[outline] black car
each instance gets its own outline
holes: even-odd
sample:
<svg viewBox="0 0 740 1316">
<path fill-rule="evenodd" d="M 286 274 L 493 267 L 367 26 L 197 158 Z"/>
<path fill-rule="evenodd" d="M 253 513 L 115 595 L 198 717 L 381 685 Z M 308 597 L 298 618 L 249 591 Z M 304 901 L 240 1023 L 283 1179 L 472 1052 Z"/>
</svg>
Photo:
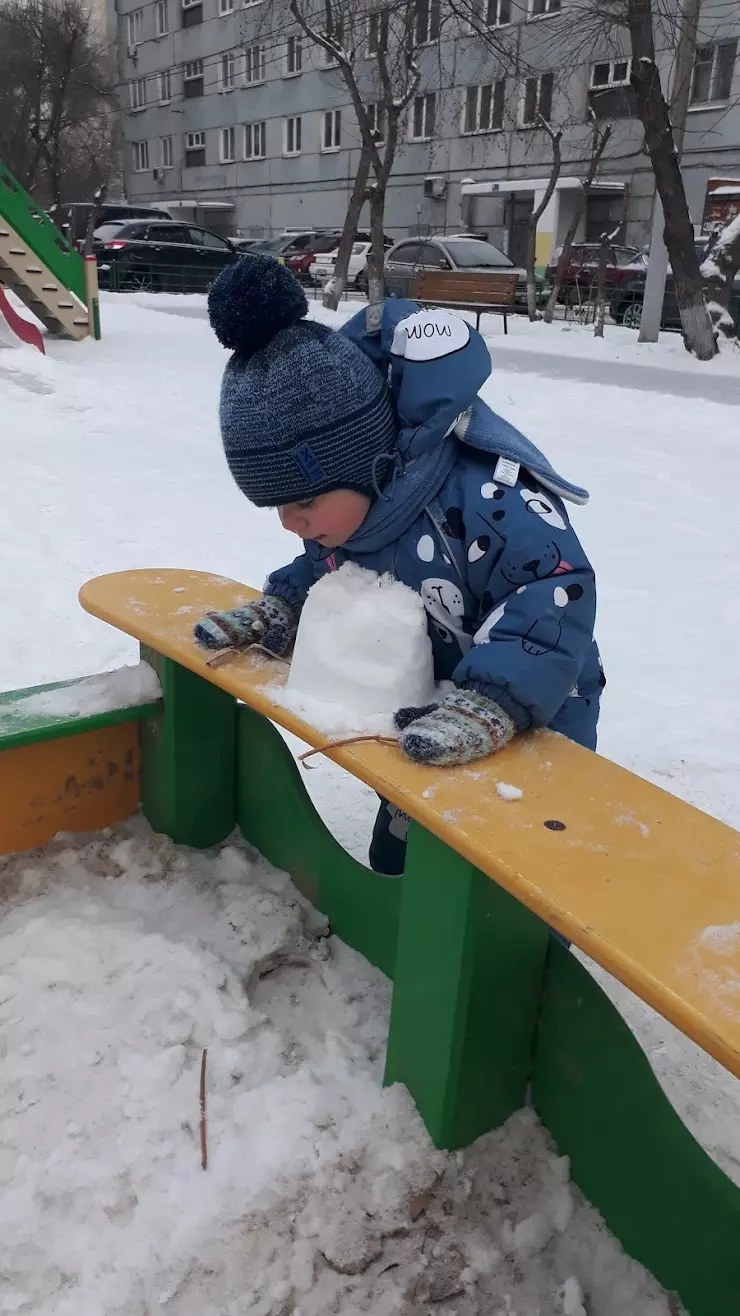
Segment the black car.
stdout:
<svg viewBox="0 0 740 1316">
<path fill-rule="evenodd" d="M 637 270 L 614 291 L 610 303 L 610 312 L 613 319 L 628 328 L 638 329 L 641 321 L 647 274 L 647 262 L 643 270 Z M 666 280 L 661 321 L 661 327 L 665 329 L 681 330 L 681 321 L 674 279 L 669 266 Z M 729 304 L 729 311 L 736 325 L 740 320 L 740 274 L 733 281 Z M 700 264 L 708 257 L 709 239 L 703 239 L 696 242 L 696 252 Z"/>
<path fill-rule="evenodd" d="M 97 260 L 100 286 L 116 291 L 135 290 L 182 292 L 203 292 L 207 290 L 220 270 L 240 259 L 240 254 L 229 241 L 206 229 L 175 221 L 117 221 L 102 225 L 94 232 L 94 250 Z"/>
</svg>

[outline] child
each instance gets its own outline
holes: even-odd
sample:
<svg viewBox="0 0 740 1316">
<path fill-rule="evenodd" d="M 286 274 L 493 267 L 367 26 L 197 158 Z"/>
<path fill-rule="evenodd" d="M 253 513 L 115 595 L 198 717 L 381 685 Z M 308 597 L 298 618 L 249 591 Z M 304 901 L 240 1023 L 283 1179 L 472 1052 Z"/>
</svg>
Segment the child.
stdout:
<svg viewBox="0 0 740 1316">
<path fill-rule="evenodd" d="M 465 763 L 494 753 L 520 732 L 546 725 L 593 749 L 603 677 L 593 633 L 596 599 L 593 572 L 567 517 L 562 499 L 585 503 L 589 495 L 561 478 L 532 444 L 477 397 L 492 367 L 485 341 L 460 317 L 395 299 L 357 314 L 340 332 L 306 319 L 306 296 L 290 271 L 270 257 L 251 257 L 221 271 L 209 294 L 210 321 L 221 343 L 234 351 L 224 373 L 220 407 L 221 431 L 228 465 L 238 486 L 255 505 L 276 507 L 283 525 L 304 540 L 300 557 L 268 576 L 263 600 L 232 612 L 209 614 L 194 630 L 198 642 L 211 649 L 259 642 L 279 655 L 290 649 L 308 590 L 320 576 L 347 561 L 394 576 L 421 593 L 426 609 L 437 680 L 452 679 L 456 688 L 438 705 L 397 711 L 400 748 L 416 762 L 442 766 Z M 377 818 L 370 857 L 373 868 L 386 873 L 402 872 L 405 846 L 404 816 L 384 802 Z"/>
</svg>

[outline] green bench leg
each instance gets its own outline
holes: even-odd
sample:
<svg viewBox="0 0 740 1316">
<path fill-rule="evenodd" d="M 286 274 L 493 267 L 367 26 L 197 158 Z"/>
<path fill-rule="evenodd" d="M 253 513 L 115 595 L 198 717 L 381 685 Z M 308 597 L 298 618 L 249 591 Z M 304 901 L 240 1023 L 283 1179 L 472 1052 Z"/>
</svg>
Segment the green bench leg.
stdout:
<svg viewBox="0 0 740 1316">
<path fill-rule="evenodd" d="M 179 843 L 197 847 L 206 847 L 222 841 L 233 829 L 236 819 L 236 702 L 234 698 L 170 659 L 142 646 L 141 655 L 158 673 L 163 692 L 163 707 L 159 713 L 142 724 L 142 809 L 151 826 Z"/>
<path fill-rule="evenodd" d="M 562 1153 L 570 1157 L 573 1178 L 629 1253 L 648 1268 L 665 1288 L 678 1292 L 690 1316 L 729 1316 L 740 1311 L 740 1190 L 709 1157 L 682 1122 L 660 1086 L 636 1038 L 612 1002 L 577 958 L 553 939 L 548 955 L 532 1080 L 532 1103 Z"/>
<path fill-rule="evenodd" d="M 288 872 L 303 895 L 329 918 L 333 933 L 364 955 L 387 975 L 392 977 L 394 969 L 401 881 L 374 873 L 348 854 L 325 826 L 309 798 L 301 774 L 283 738 L 269 720 L 247 706 L 238 707 L 238 765 L 237 808 L 239 826 L 246 841 L 258 849 L 271 864 Z"/>
<path fill-rule="evenodd" d="M 385 1082 L 406 1084 L 437 1147 L 461 1148 L 501 1123 L 525 1103 L 532 1062 L 545 959 L 550 937 L 545 924 L 443 842 L 412 821 L 403 887 Z"/>
</svg>

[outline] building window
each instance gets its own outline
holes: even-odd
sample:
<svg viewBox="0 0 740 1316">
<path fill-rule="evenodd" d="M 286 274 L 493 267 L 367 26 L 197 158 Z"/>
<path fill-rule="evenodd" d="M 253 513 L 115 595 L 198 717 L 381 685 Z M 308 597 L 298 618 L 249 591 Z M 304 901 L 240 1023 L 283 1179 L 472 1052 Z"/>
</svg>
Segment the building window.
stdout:
<svg viewBox="0 0 740 1316">
<path fill-rule="evenodd" d="M 149 169 L 149 141 L 133 142 L 133 166 L 135 172 L 143 172 Z"/>
<path fill-rule="evenodd" d="M 703 46 L 697 49 L 693 72 L 691 99 L 691 105 L 708 104 L 725 101 L 730 98 L 737 51 L 737 40 L 719 44 Z"/>
<path fill-rule="evenodd" d="M 385 138 L 385 107 L 379 103 L 373 103 L 366 106 L 366 111 L 368 118 L 371 134 L 377 146 L 384 144 Z"/>
<path fill-rule="evenodd" d="M 204 91 L 204 83 L 203 60 L 199 59 L 193 61 L 187 62 L 184 67 L 184 73 L 183 90 L 184 98 L 188 99 L 202 96 Z"/>
<path fill-rule="evenodd" d="M 287 38 L 286 47 L 285 72 L 287 76 L 295 76 L 302 73 L 303 48 L 301 35 L 292 35 Z"/>
<path fill-rule="evenodd" d="M 236 157 L 236 131 L 234 125 L 221 129 L 220 140 L 220 159 L 222 163 L 231 163 L 235 161 Z"/>
<path fill-rule="evenodd" d="M 322 151 L 326 152 L 338 150 L 341 145 L 341 110 L 338 109 L 325 112 L 323 126 L 322 147 Z"/>
<path fill-rule="evenodd" d="M 511 0 L 488 0 L 484 7 L 485 11 L 485 24 L 490 27 L 495 27 L 507 25 L 511 22 Z"/>
<path fill-rule="evenodd" d="M 236 84 L 236 56 L 233 51 L 221 57 L 220 66 L 220 89 L 225 92 L 233 90 Z"/>
<path fill-rule="evenodd" d="M 415 23 L 414 36 L 416 45 L 424 45 L 438 40 L 440 33 L 440 0 L 419 0 Z"/>
<path fill-rule="evenodd" d="M 244 54 L 245 63 L 244 68 L 244 80 L 246 85 L 254 85 L 264 82 L 266 73 L 266 52 L 265 47 L 259 44 L 255 44 L 246 48 Z"/>
<path fill-rule="evenodd" d="M 206 135 L 204 131 L 187 132 L 185 139 L 185 167 L 191 167 L 205 166 L 206 161 Z"/>
<path fill-rule="evenodd" d="M 257 4 L 261 3 L 261 0 L 243 0 L 244 4 L 244 7 L 252 7 Z"/>
<path fill-rule="evenodd" d="M 171 136 L 160 138 L 160 151 L 161 167 L 165 170 L 173 168 L 174 161 L 173 154 L 173 140 Z"/>
<path fill-rule="evenodd" d="M 334 54 L 324 47 L 321 47 L 321 55 L 323 67 L 328 68 L 337 66 L 337 60 Z M 330 39 L 337 45 L 341 47 L 343 40 L 343 32 L 341 24 L 337 24 L 331 33 L 328 34 Z"/>
<path fill-rule="evenodd" d="M 371 57 L 377 54 L 380 47 L 381 25 L 381 16 L 379 10 L 369 14 L 367 20 L 367 55 Z"/>
<path fill-rule="evenodd" d="M 234 9 L 234 0 L 218 0 L 218 10 L 219 16 L 225 16 L 232 13 Z"/>
<path fill-rule="evenodd" d="M 127 15 L 127 42 L 129 47 L 133 47 L 140 43 L 142 39 L 143 21 L 143 9 L 138 9 L 131 12 Z"/>
<path fill-rule="evenodd" d="M 436 93 L 428 93 L 414 98 L 411 120 L 411 130 L 410 134 L 411 140 L 425 140 L 431 138 L 434 133 L 436 102 Z"/>
<path fill-rule="evenodd" d="M 296 155 L 301 153 L 302 147 L 302 119 L 300 116 L 287 118 L 284 122 L 284 155 Z"/>
<path fill-rule="evenodd" d="M 591 90 L 625 86 L 630 84 L 631 66 L 631 59 L 627 59 L 597 63 L 592 66 L 590 85 Z"/>
<path fill-rule="evenodd" d="M 525 85 L 521 116 L 521 125 L 525 127 L 538 126 L 540 118 L 549 122 L 552 111 L 554 76 L 551 72 L 525 80 Z"/>
<path fill-rule="evenodd" d="M 266 156 L 266 122 L 244 125 L 244 160 L 263 160 Z"/>
<path fill-rule="evenodd" d="M 203 22 L 202 4 L 202 0 L 181 0 L 182 16 L 182 24 L 185 29 L 199 24 Z"/>
<path fill-rule="evenodd" d="M 632 117 L 636 115 L 636 97 L 630 81 L 631 73 L 631 58 L 596 63 L 592 66 L 589 86 L 588 105 L 595 118 L 602 120 Z"/>
<path fill-rule="evenodd" d="M 561 8 L 561 0 L 530 0 L 530 7 L 529 14 L 530 18 L 542 17 L 560 12 Z"/>
<path fill-rule="evenodd" d="M 170 103 L 171 99 L 171 74 L 170 70 L 160 71 L 158 78 L 158 99 L 160 104 Z"/>
<path fill-rule="evenodd" d="M 146 93 L 146 80 L 142 78 L 130 82 L 130 106 L 132 111 L 136 111 L 145 108 L 147 100 Z"/>
<path fill-rule="evenodd" d="M 168 0 L 156 0 L 155 9 L 155 26 L 156 36 L 160 37 L 169 33 L 169 23 Z"/>
<path fill-rule="evenodd" d="M 502 129 L 505 100 L 505 79 L 500 79 L 494 84 L 477 85 L 468 87 L 466 93 L 463 133 L 470 134 L 489 132 Z"/>
</svg>

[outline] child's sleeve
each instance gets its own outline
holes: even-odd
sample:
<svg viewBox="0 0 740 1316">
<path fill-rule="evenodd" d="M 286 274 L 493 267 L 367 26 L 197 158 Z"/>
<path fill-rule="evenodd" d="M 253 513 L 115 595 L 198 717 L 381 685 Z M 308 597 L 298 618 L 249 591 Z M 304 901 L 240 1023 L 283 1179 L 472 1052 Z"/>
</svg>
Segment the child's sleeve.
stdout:
<svg viewBox="0 0 740 1316">
<path fill-rule="evenodd" d="M 541 497 L 521 487 L 506 491 L 506 500 L 497 506 L 504 511 L 508 534 L 503 548 L 489 574 L 477 574 L 474 591 L 481 602 L 473 645 L 452 674 L 456 684 L 487 696 L 507 712 L 519 731 L 549 724 L 575 686 L 593 642 L 596 601 L 594 573 L 560 503 L 549 495 Z"/>
<path fill-rule="evenodd" d="M 304 552 L 290 564 L 276 570 L 269 575 L 263 588 L 265 594 L 282 598 L 300 615 L 308 592 L 319 574 L 323 574 L 323 565 L 313 561 Z"/>
</svg>

